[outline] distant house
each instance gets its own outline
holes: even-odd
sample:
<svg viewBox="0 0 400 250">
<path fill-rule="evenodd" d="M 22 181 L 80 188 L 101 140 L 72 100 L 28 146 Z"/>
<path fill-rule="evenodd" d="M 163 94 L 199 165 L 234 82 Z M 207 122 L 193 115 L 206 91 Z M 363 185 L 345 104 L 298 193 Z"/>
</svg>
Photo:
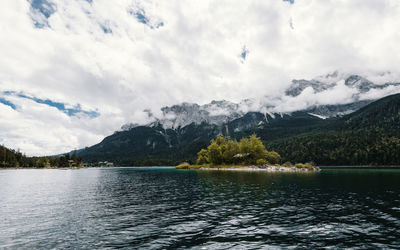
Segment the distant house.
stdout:
<svg viewBox="0 0 400 250">
<path fill-rule="evenodd" d="M 103 162 L 99 162 L 98 165 L 100 167 L 112 167 L 115 165 L 111 162 L 105 161 Z"/>
</svg>

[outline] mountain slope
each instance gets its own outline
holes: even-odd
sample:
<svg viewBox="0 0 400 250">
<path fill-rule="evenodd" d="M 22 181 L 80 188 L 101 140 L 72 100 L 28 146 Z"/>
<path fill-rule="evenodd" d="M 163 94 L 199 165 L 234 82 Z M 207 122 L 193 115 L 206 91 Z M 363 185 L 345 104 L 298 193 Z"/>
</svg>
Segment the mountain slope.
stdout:
<svg viewBox="0 0 400 250">
<path fill-rule="evenodd" d="M 385 80 L 375 83 L 365 77 L 354 74 L 342 74 L 335 72 L 309 80 L 293 80 L 291 85 L 287 88 L 284 95 L 278 98 L 267 98 L 259 101 L 247 99 L 239 103 L 234 103 L 227 101 L 213 101 L 207 104 L 185 103 L 162 108 L 156 117 L 149 109 L 144 111 L 148 116 L 147 124 L 139 124 L 133 123 L 122 126 L 122 131 L 118 131 L 107 137 L 100 143 L 78 152 L 84 159 L 91 162 L 109 160 L 121 165 L 170 165 L 185 161 L 193 162 L 196 158 L 196 153 L 218 135 L 223 135 L 238 139 L 254 133 L 261 137 L 271 150 L 277 150 L 285 160 L 302 162 L 312 160 L 319 164 L 392 164 L 397 162 L 393 152 L 383 159 L 378 157 L 385 149 L 375 147 L 388 145 L 391 149 L 397 149 L 396 138 L 398 138 L 399 123 L 398 110 L 398 94 L 373 102 L 375 98 L 400 91 L 400 82 Z M 353 149 L 360 149 L 356 153 Z"/>
<path fill-rule="evenodd" d="M 389 96 L 370 104 L 358 111 L 336 120 L 331 120 L 322 126 L 309 132 L 272 141 L 267 142 L 268 147 L 274 149 L 283 156 L 284 160 L 296 162 L 314 161 L 320 165 L 400 165 L 400 94 Z"/>
<path fill-rule="evenodd" d="M 349 115 L 343 117 L 342 120 L 344 120 L 347 127 L 352 129 L 369 128 L 377 128 L 389 130 L 400 130 L 400 94 L 395 94 L 381 99 L 373 103 L 373 105 L 368 105 Z"/>
<path fill-rule="evenodd" d="M 138 126 L 126 131 L 117 132 L 106 138 L 100 143 L 84 150 L 79 154 L 87 161 L 111 160 L 121 165 L 169 165 L 184 161 L 194 161 L 197 153 L 200 149 L 206 147 L 210 140 L 220 134 L 239 139 L 250 134 L 255 133 L 260 136 L 270 150 L 276 150 L 286 161 L 299 162 L 314 161 L 318 164 L 328 165 L 393 164 L 400 164 L 400 138 L 400 117 L 399 113 L 400 105 L 400 93 L 372 103 L 351 114 L 341 117 L 326 119 L 321 119 L 306 112 L 295 112 L 291 114 L 263 114 L 256 112 L 249 112 L 241 117 L 221 125 L 209 124 L 205 122 L 198 124 L 194 122 L 186 126 L 173 129 L 169 128 L 165 129 L 161 124 L 153 124 L 153 126 Z"/>
<path fill-rule="evenodd" d="M 103 141 L 98 144 L 86 149 L 79 154 L 87 161 L 93 162 L 101 160 L 105 160 L 114 161 L 121 165 L 170 165 L 185 160 L 193 160 L 195 154 L 199 149 L 204 147 L 209 143 L 210 139 L 216 137 L 221 131 L 218 126 L 204 123 L 197 125 L 193 123 L 182 128 L 174 129 L 164 129 L 162 126 L 158 125 L 152 127 L 140 126 L 135 127 L 127 131 L 123 131 L 117 132 L 110 136 L 106 137 Z"/>
<path fill-rule="evenodd" d="M 152 124 L 152 126 L 137 126 L 125 131 L 119 131 L 108 137 L 98 144 L 91 147 L 87 148 L 79 153 L 86 161 L 92 162 L 106 160 L 114 161 L 119 164 L 126 165 L 170 165 L 185 161 L 194 162 L 197 152 L 208 145 L 210 141 L 218 135 L 230 136 L 239 139 L 257 131 L 270 131 L 263 134 L 266 138 L 275 139 L 287 134 L 296 134 L 310 130 L 310 128 L 324 121 L 305 112 L 295 112 L 291 114 L 270 114 L 266 115 L 256 112 L 249 112 L 243 116 L 221 125 L 209 124 L 205 122 L 198 124 L 194 122 L 186 126 L 174 129 L 170 128 L 165 129 L 161 124 Z"/>
</svg>

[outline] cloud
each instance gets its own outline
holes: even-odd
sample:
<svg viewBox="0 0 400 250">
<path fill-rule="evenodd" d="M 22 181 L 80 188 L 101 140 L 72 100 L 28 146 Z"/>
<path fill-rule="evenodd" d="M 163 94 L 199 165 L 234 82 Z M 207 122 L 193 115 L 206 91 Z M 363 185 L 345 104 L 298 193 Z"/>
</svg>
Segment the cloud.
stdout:
<svg viewBox="0 0 400 250">
<path fill-rule="evenodd" d="M 0 92 L 24 93 L 30 97 L 2 96 L 0 117 L 2 121 L 0 142 L 12 148 L 18 148 L 29 154 L 53 154 L 94 144 L 126 123 L 144 123 L 149 121 L 149 116 L 142 110 L 149 109 L 156 115 L 160 114 L 160 107 L 185 102 L 208 103 L 212 100 L 230 100 L 238 103 L 245 98 L 254 98 L 256 103 L 274 103 L 288 108 L 296 103 L 281 97 L 292 79 L 308 79 L 334 71 L 356 73 L 376 78 L 377 73 L 390 71 L 392 76 L 398 74 L 400 48 L 397 44 L 400 37 L 398 30 L 400 5 L 397 0 L 311 1 L 226 1 L 189 1 L 93 0 L 5 0 L 0 11 L 0 25 L 3 35 L 0 44 Z M 322 93 L 317 94 L 316 100 L 310 101 L 304 92 L 301 104 L 335 99 L 333 95 Z M 347 101 L 347 88 L 338 88 L 336 94 L 341 94 Z"/>
</svg>

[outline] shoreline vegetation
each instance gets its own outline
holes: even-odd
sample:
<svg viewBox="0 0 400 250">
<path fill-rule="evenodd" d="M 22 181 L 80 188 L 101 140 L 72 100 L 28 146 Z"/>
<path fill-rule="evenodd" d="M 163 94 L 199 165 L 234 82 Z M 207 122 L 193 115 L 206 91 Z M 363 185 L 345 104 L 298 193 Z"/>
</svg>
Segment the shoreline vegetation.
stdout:
<svg viewBox="0 0 400 250">
<path fill-rule="evenodd" d="M 251 165 L 247 166 L 241 165 L 191 165 L 188 163 L 183 163 L 176 166 L 175 165 L 175 169 L 186 170 L 210 170 L 243 171 L 241 170 L 250 171 L 256 171 L 279 172 L 311 172 L 320 171 L 320 168 L 309 163 L 304 164 L 300 163 L 293 165 L 277 165 L 279 164 L 273 165 Z"/>
<path fill-rule="evenodd" d="M 113 163 L 108 161 L 104 161 L 96 163 L 87 163 L 83 161 L 82 157 L 78 156 L 77 151 L 57 156 L 47 156 L 31 157 L 27 156 L 19 151 L 12 150 L 0 145 L 0 169 L 78 169 L 92 167 L 114 167 Z"/>
<path fill-rule="evenodd" d="M 31 157 L 27 156 L 19 151 L 12 150 L 0 145 L 0 168 L 3 169 L 13 168 L 20 169 L 30 169 L 59 168 L 82 168 L 84 164 L 82 158 L 78 156 L 76 150 L 71 154 L 68 153 L 63 155 L 57 156 L 45 156 Z"/>
<path fill-rule="evenodd" d="M 280 165 L 281 157 L 277 152 L 266 150 L 259 137 L 254 134 L 247 138 L 242 138 L 239 142 L 228 137 L 218 136 L 215 140 L 211 140 L 210 144 L 206 149 L 202 149 L 197 153 L 198 157 L 195 166 L 185 162 L 175 166 L 175 169 L 216 170 L 239 170 L 258 171 L 281 172 L 309 172 L 320 171 L 320 168 L 316 167 L 312 162 L 304 163 L 299 163 L 293 164 L 289 162 Z"/>
</svg>

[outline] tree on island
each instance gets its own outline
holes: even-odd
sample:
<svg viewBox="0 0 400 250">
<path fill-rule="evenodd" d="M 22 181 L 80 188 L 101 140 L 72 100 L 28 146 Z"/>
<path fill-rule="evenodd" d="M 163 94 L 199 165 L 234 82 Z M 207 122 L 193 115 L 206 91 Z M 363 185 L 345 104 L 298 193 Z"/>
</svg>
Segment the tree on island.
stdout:
<svg viewBox="0 0 400 250">
<path fill-rule="evenodd" d="M 229 164 L 234 165 L 252 165 L 277 164 L 280 162 L 281 158 L 279 154 L 273 151 L 266 150 L 259 137 L 254 134 L 247 138 L 242 138 L 239 142 L 228 137 L 218 136 L 215 140 L 211 140 L 210 145 L 205 149 L 200 150 L 197 155 L 198 155 L 197 164 L 200 165 L 208 164 L 215 165 L 225 165 Z"/>
</svg>

